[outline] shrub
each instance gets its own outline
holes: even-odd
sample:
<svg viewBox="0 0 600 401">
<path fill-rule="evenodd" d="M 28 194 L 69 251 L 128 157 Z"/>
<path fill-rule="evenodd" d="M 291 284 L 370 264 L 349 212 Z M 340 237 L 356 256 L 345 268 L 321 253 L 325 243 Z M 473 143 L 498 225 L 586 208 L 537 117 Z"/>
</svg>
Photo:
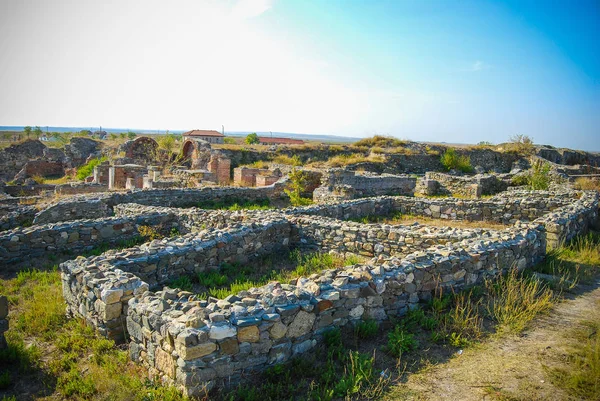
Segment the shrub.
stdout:
<svg viewBox="0 0 600 401">
<path fill-rule="evenodd" d="M 281 164 L 289 165 L 298 167 L 303 165 L 302 161 L 298 155 L 294 155 L 291 157 L 287 155 L 277 155 L 273 160 L 274 163 Z"/>
<path fill-rule="evenodd" d="M 234 138 L 230 137 L 225 137 L 223 141 L 224 141 L 224 144 L 236 144 L 236 140 Z"/>
<path fill-rule="evenodd" d="M 521 134 L 517 134 L 510 137 L 509 150 L 512 150 L 523 155 L 530 155 L 533 153 L 534 149 L 533 139 L 526 135 Z"/>
<path fill-rule="evenodd" d="M 394 356 L 399 357 L 404 353 L 410 351 L 414 349 L 418 346 L 418 341 L 414 337 L 414 335 L 407 332 L 401 325 L 396 326 L 394 330 L 388 334 L 388 341 L 387 348 L 388 352 Z"/>
<path fill-rule="evenodd" d="M 489 316 L 498 323 L 497 332 L 505 332 L 518 333 L 525 329 L 528 323 L 532 320 L 540 313 L 546 311 L 553 305 L 555 298 L 553 292 L 544 284 L 538 280 L 524 277 L 518 273 L 517 269 L 513 269 L 504 277 L 500 277 L 496 282 L 486 281 L 486 287 L 491 295 L 487 305 L 487 309 Z"/>
<path fill-rule="evenodd" d="M 580 190 L 593 190 L 600 191 L 600 180 L 596 180 L 589 178 L 583 177 L 581 177 L 576 179 L 574 184 L 574 188 Z"/>
<path fill-rule="evenodd" d="M 470 157 L 465 155 L 460 155 L 456 153 L 455 149 L 449 147 L 441 157 L 441 162 L 447 171 L 454 169 L 467 173 L 474 171 L 470 162 Z"/>
<path fill-rule="evenodd" d="M 551 168 L 549 163 L 536 160 L 532 166 L 532 170 L 529 176 L 528 183 L 530 189 L 535 190 L 547 190 L 551 181 L 551 178 L 549 174 Z"/>
<path fill-rule="evenodd" d="M 305 206 L 311 204 L 312 200 L 308 198 L 303 198 L 302 194 L 305 190 L 306 181 L 307 179 L 306 174 L 302 171 L 294 168 L 289 175 L 290 181 L 287 188 L 283 191 L 289 196 L 292 206 Z"/>
<path fill-rule="evenodd" d="M 256 133 L 252 133 L 246 136 L 245 141 L 247 144 L 258 144 L 260 141 L 258 136 Z"/>
<path fill-rule="evenodd" d="M 156 228 L 149 226 L 143 225 L 138 227 L 138 231 L 141 236 L 148 241 L 150 241 L 164 238 L 164 237 Z"/>
<path fill-rule="evenodd" d="M 76 174 L 76 178 L 81 181 L 82 181 L 93 173 L 94 167 L 107 160 L 105 156 L 100 158 L 95 158 L 91 160 L 86 164 L 78 168 Z"/>
<path fill-rule="evenodd" d="M 365 339 L 375 337 L 379 329 L 379 325 L 377 321 L 370 319 L 371 320 L 360 321 L 355 327 L 355 334 L 358 338 Z"/>
<path fill-rule="evenodd" d="M 400 147 L 406 144 L 408 142 L 389 136 L 374 135 L 376 136 L 362 139 L 352 144 L 357 147 L 364 147 L 371 148 L 375 147 L 384 148 Z"/>
</svg>

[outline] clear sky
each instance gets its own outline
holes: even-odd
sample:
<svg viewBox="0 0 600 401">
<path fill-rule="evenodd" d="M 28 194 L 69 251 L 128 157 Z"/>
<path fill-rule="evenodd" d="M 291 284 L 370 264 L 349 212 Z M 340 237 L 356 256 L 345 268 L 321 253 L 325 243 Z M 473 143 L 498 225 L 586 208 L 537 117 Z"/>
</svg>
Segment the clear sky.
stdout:
<svg viewBox="0 0 600 401">
<path fill-rule="evenodd" d="M 275 131 L 356 136 L 383 134 L 414 140 L 472 143 L 481 141 L 502 142 L 518 132 L 533 137 L 534 142 L 600 151 L 600 0 L 433 1 L 273 0 L 190 1 L 0 0 L 0 125 L 85 126 L 162 129 L 220 129 L 223 123 L 226 131 Z"/>
</svg>

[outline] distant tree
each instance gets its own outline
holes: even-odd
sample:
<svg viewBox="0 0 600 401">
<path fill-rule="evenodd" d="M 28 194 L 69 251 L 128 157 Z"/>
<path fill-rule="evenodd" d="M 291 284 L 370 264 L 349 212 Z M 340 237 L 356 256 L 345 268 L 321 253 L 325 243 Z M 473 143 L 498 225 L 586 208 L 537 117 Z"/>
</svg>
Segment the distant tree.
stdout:
<svg viewBox="0 0 600 401">
<path fill-rule="evenodd" d="M 113 133 L 112 133 L 110 134 L 109 135 L 111 140 L 115 140 L 117 139 L 117 135 Z"/>
<path fill-rule="evenodd" d="M 170 155 L 172 152 L 174 148 L 175 144 L 175 136 L 171 134 L 167 133 L 166 135 L 161 136 L 158 140 L 159 147 L 160 149 L 164 149 Z"/>
<path fill-rule="evenodd" d="M 129 131 L 127 133 L 127 137 L 130 139 L 135 139 L 137 135 L 135 132 Z"/>
<path fill-rule="evenodd" d="M 35 136 L 39 138 L 43 133 L 42 129 L 38 126 L 36 126 L 33 131 Z"/>
<path fill-rule="evenodd" d="M 28 126 L 24 127 L 24 133 L 27 138 L 29 138 L 32 133 L 32 128 L 31 126 Z"/>
<path fill-rule="evenodd" d="M 247 144 L 257 144 L 260 142 L 259 139 L 258 135 L 256 133 L 252 133 L 248 135 L 247 136 L 245 140 Z"/>
<path fill-rule="evenodd" d="M 125 139 L 127 136 L 127 134 L 125 133 L 120 133 L 119 135 L 121 139 Z"/>
</svg>

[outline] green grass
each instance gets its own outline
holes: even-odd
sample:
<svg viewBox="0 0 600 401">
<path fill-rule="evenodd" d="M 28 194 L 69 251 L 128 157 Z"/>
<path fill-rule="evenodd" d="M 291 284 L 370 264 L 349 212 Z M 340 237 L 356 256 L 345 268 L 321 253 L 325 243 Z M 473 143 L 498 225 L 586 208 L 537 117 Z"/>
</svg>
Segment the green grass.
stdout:
<svg viewBox="0 0 600 401">
<path fill-rule="evenodd" d="M 107 160 L 106 156 L 99 158 L 94 158 L 84 165 L 78 168 L 76 174 L 76 178 L 81 181 L 85 180 L 85 178 L 93 174 L 94 167 Z"/>
<path fill-rule="evenodd" d="M 367 339 L 372 338 L 376 336 L 379 330 L 379 323 L 374 320 L 364 320 L 366 321 L 361 321 L 355 326 L 354 331 L 356 337 L 360 339 Z"/>
<path fill-rule="evenodd" d="M 564 389 L 573 396 L 585 400 L 600 400 L 600 320 L 596 320 L 584 322 L 584 327 L 569 331 L 567 335 L 566 341 L 568 341 L 570 351 L 564 363 L 564 366 L 551 369 L 547 369 L 553 383 L 558 386 Z"/>
<path fill-rule="evenodd" d="M 358 256 L 343 257 L 331 254 L 315 253 L 302 255 L 299 251 L 295 250 L 288 253 L 276 256 L 270 255 L 252 263 L 252 265 L 241 266 L 237 264 L 223 264 L 217 271 L 203 272 L 190 279 L 206 288 L 206 292 L 200 295 L 204 297 L 209 296 L 221 299 L 255 287 L 260 287 L 272 281 L 278 281 L 282 283 L 287 283 L 296 278 L 303 277 L 329 269 L 334 269 L 360 263 L 364 260 Z M 289 270 L 274 267 L 282 262 L 295 265 L 293 269 Z M 257 274 L 256 270 L 263 270 L 262 274 Z"/>
<path fill-rule="evenodd" d="M 399 358 L 403 355 L 402 354 L 416 349 L 419 344 L 417 340 L 413 334 L 408 332 L 408 330 L 402 325 L 398 325 L 388 335 L 387 351 L 392 355 Z"/>
<path fill-rule="evenodd" d="M 274 209 L 274 206 L 272 206 L 269 199 L 265 199 L 252 201 L 239 199 L 228 199 L 230 200 L 216 201 L 204 201 L 197 204 L 196 206 L 201 209 L 216 210 L 216 209 L 237 211 L 240 210 L 265 210 Z"/>
<path fill-rule="evenodd" d="M 447 171 L 454 169 L 465 173 L 469 173 L 473 171 L 473 167 L 471 166 L 470 157 L 465 155 L 459 155 L 454 148 L 448 148 L 445 152 L 441 157 L 440 160 L 442 164 Z"/>
</svg>

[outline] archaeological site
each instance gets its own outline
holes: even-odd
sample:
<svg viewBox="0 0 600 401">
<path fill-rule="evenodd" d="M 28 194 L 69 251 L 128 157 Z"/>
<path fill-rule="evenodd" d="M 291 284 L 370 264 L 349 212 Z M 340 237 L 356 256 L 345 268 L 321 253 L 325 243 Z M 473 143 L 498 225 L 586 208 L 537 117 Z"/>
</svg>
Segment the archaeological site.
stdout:
<svg viewBox="0 0 600 401">
<path fill-rule="evenodd" d="M 322 351 L 333 331 L 352 332 L 373 324 L 391 338 L 405 319 L 414 319 L 415 311 L 424 310 L 442 294 L 455 294 L 492 284 L 514 273 L 527 274 L 562 247 L 598 228 L 599 192 L 581 184 L 598 186 L 600 155 L 536 145 L 524 150 L 513 144 L 459 148 L 400 141 L 377 137 L 370 140 L 383 143 L 383 149 L 362 145 L 288 145 L 279 147 L 214 144 L 190 136 L 176 144 L 179 149 L 164 146 L 152 138 L 141 136 L 113 148 L 93 139 L 74 137 L 64 150 L 49 148 L 37 141 L 29 141 L 0 150 L 1 177 L 0 266 L 6 280 L 29 270 L 58 266 L 61 300 L 69 320 L 81 321 L 97 335 L 113 342 L 113 347 L 127 347 L 129 362 L 140 367 L 148 378 L 196 398 L 244 385 L 263 373 Z M 310 257 L 335 258 L 339 263 L 312 270 L 297 267 Z M 6 296 L 0 297 L 0 331 L 7 332 L 11 313 Z M 560 279 L 549 273 L 533 273 L 552 282 Z"/>
</svg>

